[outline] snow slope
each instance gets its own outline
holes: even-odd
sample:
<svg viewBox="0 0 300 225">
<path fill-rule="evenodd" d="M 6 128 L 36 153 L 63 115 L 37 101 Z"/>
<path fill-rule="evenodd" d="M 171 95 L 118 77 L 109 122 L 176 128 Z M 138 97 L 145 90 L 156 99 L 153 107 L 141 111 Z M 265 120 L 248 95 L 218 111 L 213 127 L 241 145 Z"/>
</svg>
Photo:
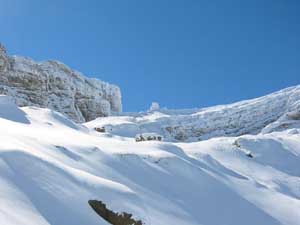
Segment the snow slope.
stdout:
<svg viewBox="0 0 300 225">
<path fill-rule="evenodd" d="M 2 225 L 38 225 L 42 224 L 63 225 L 107 225 L 108 223 L 98 216 L 88 204 L 88 200 L 94 199 L 104 201 L 109 208 L 117 212 L 128 212 L 148 225 L 256 225 L 300 225 L 300 128 L 296 127 L 277 132 L 236 137 L 221 137 L 199 142 L 188 143 L 152 142 L 135 142 L 133 138 L 117 136 L 109 133 L 100 133 L 74 123 L 61 114 L 48 109 L 29 107 L 18 108 L 5 96 L 0 96 L 0 219 Z M 125 117 L 113 117 L 110 122 L 117 124 Z M 128 130 L 134 124 L 129 121 Z M 254 158 L 248 157 L 250 151 Z"/>
<path fill-rule="evenodd" d="M 163 136 L 165 140 L 174 141 L 183 141 L 187 142 L 205 140 L 213 137 L 228 136 L 237 136 L 245 134 L 257 134 L 262 131 L 266 133 L 278 130 L 283 130 L 288 128 L 292 128 L 296 121 L 300 122 L 300 86 L 295 86 L 258 98 L 239 102 L 232 104 L 199 109 L 183 110 L 170 110 L 164 109 L 140 113 L 124 114 L 117 117 L 99 118 L 86 124 L 89 128 L 98 127 L 106 127 L 111 133 L 122 136 L 133 137 L 137 134 L 147 132 L 154 132 Z"/>
</svg>

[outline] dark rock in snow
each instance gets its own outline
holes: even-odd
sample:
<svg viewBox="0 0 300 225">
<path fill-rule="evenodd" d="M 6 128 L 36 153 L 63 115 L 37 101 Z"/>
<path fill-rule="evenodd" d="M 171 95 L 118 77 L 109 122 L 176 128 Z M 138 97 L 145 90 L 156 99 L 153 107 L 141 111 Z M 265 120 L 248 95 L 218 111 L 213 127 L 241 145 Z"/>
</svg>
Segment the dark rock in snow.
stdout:
<svg viewBox="0 0 300 225">
<path fill-rule="evenodd" d="M 112 210 L 108 209 L 106 205 L 102 202 L 97 200 L 89 200 L 88 202 L 95 212 L 105 220 L 110 223 L 114 225 L 143 225 L 142 221 L 133 219 L 131 214 L 125 212 L 119 213 L 113 212 Z"/>
</svg>

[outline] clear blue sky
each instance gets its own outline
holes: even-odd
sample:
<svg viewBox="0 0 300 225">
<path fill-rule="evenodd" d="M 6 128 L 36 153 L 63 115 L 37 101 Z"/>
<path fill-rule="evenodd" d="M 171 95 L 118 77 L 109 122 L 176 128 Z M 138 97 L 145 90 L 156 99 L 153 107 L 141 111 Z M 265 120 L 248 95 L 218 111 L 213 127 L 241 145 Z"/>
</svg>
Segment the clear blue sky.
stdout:
<svg viewBox="0 0 300 225">
<path fill-rule="evenodd" d="M 237 1 L 209 0 L 82 0 L 0 0 L 0 41 L 5 44 L 10 54 L 25 55 L 37 60 L 57 59 L 88 76 L 93 76 L 120 86 L 123 94 L 124 111 L 139 111 L 147 108 L 153 100 L 169 108 L 189 108 L 216 105 L 259 96 L 288 86 L 300 84 L 300 1 L 278 0 L 243 0 Z"/>
</svg>

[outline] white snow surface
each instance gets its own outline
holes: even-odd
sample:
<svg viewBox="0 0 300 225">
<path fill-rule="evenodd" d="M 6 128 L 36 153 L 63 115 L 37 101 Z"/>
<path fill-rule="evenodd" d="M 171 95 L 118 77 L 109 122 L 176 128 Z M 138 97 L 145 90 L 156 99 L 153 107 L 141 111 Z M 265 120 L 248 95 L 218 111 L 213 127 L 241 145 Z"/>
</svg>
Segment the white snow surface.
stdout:
<svg viewBox="0 0 300 225">
<path fill-rule="evenodd" d="M 300 85 L 281 90 L 259 98 L 237 102 L 232 104 L 215 106 L 207 108 L 179 110 L 158 109 L 139 113 L 124 113 L 115 117 L 99 118 L 85 124 L 90 128 L 99 127 L 106 127 L 110 133 L 126 137 L 133 137 L 138 133 L 152 132 L 157 133 L 163 136 L 165 140 L 190 142 L 202 140 L 206 140 L 213 137 L 232 136 L 238 136 L 248 134 L 269 133 L 278 130 L 284 130 L 295 126 L 299 126 L 300 120 Z"/>
<path fill-rule="evenodd" d="M 272 225 L 300 225 L 300 130 L 296 122 L 291 129 L 234 137 L 219 137 L 192 143 L 152 142 L 137 142 L 125 132 L 130 132 L 140 118 L 129 116 L 105 118 L 113 125 L 122 123 L 124 136 L 119 136 L 109 133 L 99 133 L 82 125 L 74 123 L 61 114 L 48 109 L 29 107 L 18 108 L 5 95 L 0 98 L 0 224 L 11 225 L 47 225 L 108 225 L 108 223 L 98 216 L 88 204 L 88 199 L 102 200 L 111 209 L 117 212 L 128 212 L 133 214 L 134 218 L 140 219 L 147 225 L 251 225 L 255 224 Z M 158 118 L 163 121 L 175 115 L 156 112 L 141 118 L 156 123 Z M 281 97 L 278 93 L 274 101 L 280 101 Z M 206 112 L 194 112 L 195 117 Z M 229 106 L 218 106 L 226 111 Z M 215 111 L 218 108 L 210 108 L 205 111 Z M 250 152 L 254 158 L 248 157 Z M 250 105 L 249 101 L 244 105 Z"/>
</svg>

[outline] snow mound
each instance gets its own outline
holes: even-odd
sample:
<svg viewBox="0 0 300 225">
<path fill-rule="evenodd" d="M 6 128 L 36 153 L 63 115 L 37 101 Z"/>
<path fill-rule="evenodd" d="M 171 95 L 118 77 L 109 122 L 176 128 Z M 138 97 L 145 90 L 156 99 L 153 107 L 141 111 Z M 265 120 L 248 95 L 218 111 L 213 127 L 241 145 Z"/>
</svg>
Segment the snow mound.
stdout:
<svg viewBox="0 0 300 225">
<path fill-rule="evenodd" d="M 16 122 L 28 124 L 29 122 L 29 121 L 26 116 L 26 114 L 13 103 L 13 99 L 7 96 L 1 95 L 0 96 L 0 118 L 3 119 L 10 120 Z"/>
</svg>

